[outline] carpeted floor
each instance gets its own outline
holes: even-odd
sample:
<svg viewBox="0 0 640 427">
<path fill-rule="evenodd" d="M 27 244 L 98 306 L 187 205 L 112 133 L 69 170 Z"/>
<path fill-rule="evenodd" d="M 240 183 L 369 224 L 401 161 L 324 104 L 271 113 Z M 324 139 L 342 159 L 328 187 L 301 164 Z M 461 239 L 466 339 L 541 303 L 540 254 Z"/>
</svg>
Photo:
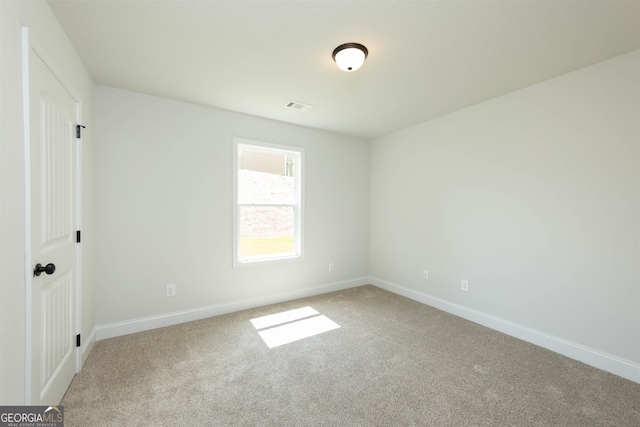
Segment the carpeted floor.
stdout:
<svg viewBox="0 0 640 427">
<path fill-rule="evenodd" d="M 372 286 L 356 288 L 97 342 L 80 374 L 75 377 L 63 400 L 66 426 L 464 426 L 640 426 L 640 385 L 492 330 Z M 270 349 L 258 334 L 250 319 L 309 306 L 341 327 Z"/>
</svg>

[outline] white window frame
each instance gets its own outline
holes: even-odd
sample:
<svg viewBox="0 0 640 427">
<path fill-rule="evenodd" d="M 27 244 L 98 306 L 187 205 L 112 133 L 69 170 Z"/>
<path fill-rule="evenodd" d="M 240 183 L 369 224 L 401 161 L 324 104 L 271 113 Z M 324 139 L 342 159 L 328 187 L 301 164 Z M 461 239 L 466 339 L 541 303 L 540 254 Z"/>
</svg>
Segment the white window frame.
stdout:
<svg viewBox="0 0 640 427">
<path fill-rule="evenodd" d="M 238 138 L 233 138 L 233 268 L 285 261 L 300 260 L 304 259 L 304 152 L 304 148 L 263 142 Z M 294 191 L 297 199 L 293 205 L 285 204 L 241 204 L 238 198 L 239 171 L 240 163 L 239 152 L 242 147 L 255 151 L 263 151 L 267 153 L 276 153 L 294 157 L 297 161 L 294 170 Z M 294 206 L 294 252 L 287 254 L 269 255 L 241 258 L 240 253 L 240 206 Z"/>
</svg>

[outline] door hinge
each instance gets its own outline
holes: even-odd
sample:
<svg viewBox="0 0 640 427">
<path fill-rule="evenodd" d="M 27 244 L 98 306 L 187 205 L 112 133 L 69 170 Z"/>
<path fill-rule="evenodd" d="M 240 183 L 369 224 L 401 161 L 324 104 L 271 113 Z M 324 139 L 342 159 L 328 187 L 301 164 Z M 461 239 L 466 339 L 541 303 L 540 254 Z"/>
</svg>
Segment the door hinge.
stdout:
<svg viewBox="0 0 640 427">
<path fill-rule="evenodd" d="M 81 138 L 81 129 L 86 127 L 82 125 L 77 124 L 79 125 L 76 125 L 76 138 Z"/>
<path fill-rule="evenodd" d="M 77 230 L 76 235 L 76 242 L 79 243 L 81 242 L 81 230 Z"/>
<path fill-rule="evenodd" d="M 76 346 L 79 347 L 81 346 L 81 334 L 77 334 L 76 339 Z"/>
</svg>

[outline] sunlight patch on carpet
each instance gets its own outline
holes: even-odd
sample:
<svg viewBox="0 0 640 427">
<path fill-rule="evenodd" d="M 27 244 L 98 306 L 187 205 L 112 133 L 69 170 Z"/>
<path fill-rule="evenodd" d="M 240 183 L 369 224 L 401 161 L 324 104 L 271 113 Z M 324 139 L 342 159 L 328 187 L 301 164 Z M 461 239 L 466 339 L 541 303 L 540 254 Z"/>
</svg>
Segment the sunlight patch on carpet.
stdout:
<svg viewBox="0 0 640 427">
<path fill-rule="evenodd" d="M 290 310 L 274 314 L 252 319 L 250 320 L 254 326 L 258 330 L 306 318 L 319 314 L 316 310 L 308 306 L 302 308 Z"/>
<path fill-rule="evenodd" d="M 263 340 L 269 348 L 273 348 L 339 328 L 340 326 L 324 315 L 320 315 L 317 311 L 310 307 L 303 307 L 305 308 L 296 309 L 257 318 L 250 320 Z"/>
</svg>

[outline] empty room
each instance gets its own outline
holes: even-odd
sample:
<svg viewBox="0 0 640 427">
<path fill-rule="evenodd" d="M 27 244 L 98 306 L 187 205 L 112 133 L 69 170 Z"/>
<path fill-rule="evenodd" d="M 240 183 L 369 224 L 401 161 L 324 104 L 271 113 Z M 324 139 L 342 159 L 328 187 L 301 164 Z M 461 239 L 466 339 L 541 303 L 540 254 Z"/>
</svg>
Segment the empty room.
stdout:
<svg viewBox="0 0 640 427">
<path fill-rule="evenodd" d="M 302 426 L 443 425 L 640 426 L 640 0 L 534 1 L 434 1 L 0 0 L 0 424 L 27 418 L 26 413 L 61 419 L 67 426 L 120 425 Z"/>
</svg>

